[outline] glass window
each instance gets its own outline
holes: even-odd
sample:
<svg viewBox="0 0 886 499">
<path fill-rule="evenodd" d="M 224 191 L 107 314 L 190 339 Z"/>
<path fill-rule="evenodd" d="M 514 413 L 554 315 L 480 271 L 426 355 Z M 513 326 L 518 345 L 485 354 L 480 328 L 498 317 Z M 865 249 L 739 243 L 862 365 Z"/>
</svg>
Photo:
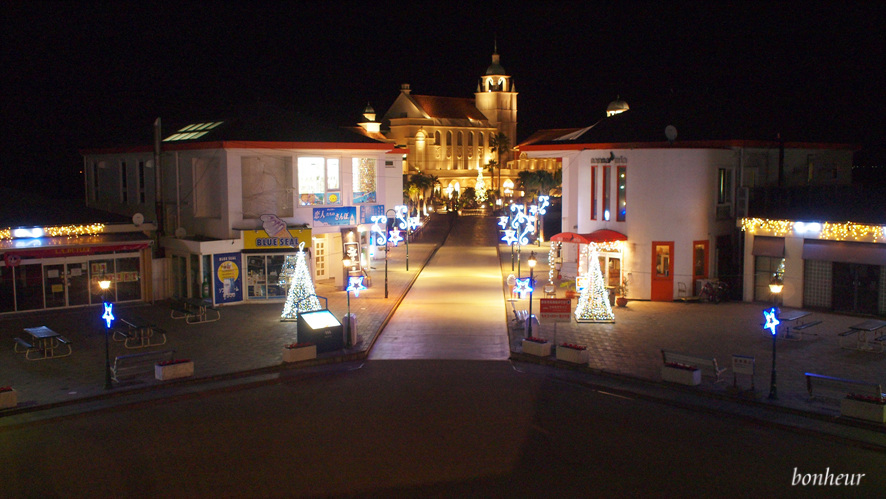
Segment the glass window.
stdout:
<svg viewBox="0 0 886 499">
<path fill-rule="evenodd" d="M 603 184 L 602 186 L 603 190 L 602 194 L 603 208 L 603 220 L 607 221 L 611 220 L 610 203 L 611 170 L 610 166 L 603 166 Z"/>
<path fill-rule="evenodd" d="M 116 277 L 117 301 L 126 301 L 137 300 L 141 298 L 140 274 L 140 264 L 138 256 L 130 258 L 121 258 L 116 260 Z"/>
<path fill-rule="evenodd" d="M 241 185 L 243 214 L 243 218 L 258 218 L 264 214 L 274 214 L 280 217 L 293 217 L 292 171 L 291 158 L 285 157 L 257 156 L 244 156 L 241 160 Z"/>
<path fill-rule="evenodd" d="M 15 310 L 15 283 L 13 273 L 14 275 L 14 267 L 0 266 L 0 313 L 5 312 L 11 312 Z"/>
<path fill-rule="evenodd" d="M 626 167 L 620 165 L 617 170 L 617 205 L 618 203 L 617 221 L 625 221 L 626 217 Z"/>
<path fill-rule="evenodd" d="M 31 264 L 25 265 L 23 264 L 15 267 L 15 293 L 18 311 L 40 309 L 44 307 L 42 266 L 38 264 Z"/>
<path fill-rule="evenodd" d="M 372 158 L 352 158 L 353 187 L 353 200 L 354 204 L 365 203 L 376 203 L 376 159 Z"/>
<path fill-rule="evenodd" d="M 708 246 L 707 242 L 695 242 L 693 245 L 693 275 L 694 279 L 703 279 L 707 278 L 708 271 L 707 260 Z"/>
<path fill-rule="evenodd" d="M 591 205 L 590 208 L 590 220 L 597 220 L 597 195 L 596 190 L 597 186 L 596 177 L 597 171 L 596 173 L 597 167 L 592 165 L 591 170 L 590 200 Z"/>
<path fill-rule="evenodd" d="M 122 203 L 126 203 L 128 199 L 127 178 L 127 165 L 125 161 L 122 161 L 120 165 L 120 178 L 121 200 Z"/>
<path fill-rule="evenodd" d="M 664 278 L 669 276 L 670 268 L 670 245 L 656 245 L 656 254 L 655 277 Z"/>
<path fill-rule="evenodd" d="M 718 180 L 718 203 L 721 204 L 731 203 L 732 199 L 732 172 L 728 169 L 719 169 Z"/>
<path fill-rule="evenodd" d="M 340 169 L 339 160 L 335 158 L 309 157 L 299 157 L 298 162 L 298 183 L 299 205 L 304 206 L 327 204 L 342 204 L 340 192 Z"/>
<path fill-rule="evenodd" d="M 758 301 L 772 301 L 771 292 L 769 286 L 774 274 L 783 275 L 785 259 L 777 257 L 755 256 L 755 268 L 754 299 Z"/>
</svg>

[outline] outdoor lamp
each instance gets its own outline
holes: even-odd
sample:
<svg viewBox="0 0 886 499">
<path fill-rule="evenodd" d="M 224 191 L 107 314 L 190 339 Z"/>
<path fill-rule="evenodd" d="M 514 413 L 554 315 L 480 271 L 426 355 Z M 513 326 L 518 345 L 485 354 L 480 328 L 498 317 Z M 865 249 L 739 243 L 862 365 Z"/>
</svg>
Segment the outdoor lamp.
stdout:
<svg viewBox="0 0 886 499">
<path fill-rule="evenodd" d="M 530 289 L 529 287 L 530 294 L 528 312 L 528 326 L 527 331 L 528 337 L 532 337 L 532 298 L 534 287 L 534 269 L 537 263 L 535 252 L 531 252 L 528 260 L 528 264 L 530 268 L 530 277 L 529 281 Z"/>
<path fill-rule="evenodd" d="M 769 288 L 772 293 L 777 296 L 783 289 L 783 281 L 777 274 L 773 274 L 773 276 L 769 284 Z"/>
<path fill-rule="evenodd" d="M 769 316 L 764 315 L 767 321 L 766 327 L 771 328 L 772 344 L 772 362 L 771 375 L 770 392 L 768 398 L 771 400 L 777 400 L 776 367 L 776 348 L 778 317 L 778 297 L 783 289 L 783 280 L 776 272 L 770 280 L 769 287 L 773 297 L 774 305 Z"/>
<path fill-rule="evenodd" d="M 107 301 L 107 292 L 110 287 L 111 281 L 106 278 L 102 278 L 98 283 L 102 293 L 104 312 L 103 319 L 107 320 L 107 326 L 105 330 L 105 384 L 104 388 L 107 390 L 112 389 L 112 383 L 110 361 L 109 350 L 109 334 L 110 324 L 113 319 L 113 315 L 110 311 L 110 307 Z"/>
</svg>

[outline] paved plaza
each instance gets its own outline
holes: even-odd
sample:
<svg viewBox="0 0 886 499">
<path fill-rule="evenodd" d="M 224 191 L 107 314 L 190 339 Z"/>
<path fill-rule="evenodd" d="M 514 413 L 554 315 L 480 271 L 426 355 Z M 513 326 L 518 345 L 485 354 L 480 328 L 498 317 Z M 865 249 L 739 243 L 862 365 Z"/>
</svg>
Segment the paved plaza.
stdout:
<svg viewBox="0 0 886 499">
<path fill-rule="evenodd" d="M 406 250 L 402 245 L 389 252 L 387 264 L 388 298 L 385 298 L 385 260 L 373 262 L 371 287 L 350 299 L 350 311 L 357 316 L 358 344 L 343 351 L 323 354 L 316 360 L 298 364 L 282 364 L 283 346 L 297 340 L 294 322 L 280 322 L 282 302 L 250 303 L 222 308 L 220 321 L 190 325 L 170 317 L 169 303 L 121 304 L 118 311 L 137 315 L 167 331 L 168 343 L 150 350 L 174 349 L 177 357 L 195 360 L 195 378 L 161 383 L 148 376 L 117 384 L 109 391 L 104 389 L 105 335 L 99 307 L 19 314 L 0 318 L 0 386 L 13 386 L 19 394 L 19 406 L 0 411 L 0 417 L 53 407 L 74 405 L 129 393 L 147 392 L 168 386 L 261 375 L 322 364 L 365 359 L 421 358 L 512 359 L 519 365 L 553 366 L 572 376 L 584 374 L 644 382 L 662 389 L 687 390 L 661 382 L 662 349 L 716 358 L 722 367 L 730 367 L 733 354 L 754 358 L 756 375 L 734 378 L 730 368 L 720 383 L 705 377 L 701 385 L 688 390 L 757 406 L 822 417 L 838 416 L 839 406 L 833 401 L 808 399 L 804 372 L 882 383 L 886 377 L 886 354 L 841 348 L 837 335 L 863 318 L 816 312 L 809 319 L 823 322 L 805 331 L 801 341 L 777 341 L 778 401 L 768 400 L 772 357 L 772 338 L 762 329 L 764 303 L 699 303 L 632 301 L 624 308 L 615 308 L 614 324 L 580 324 L 573 321 L 557 322 L 543 319 L 532 333 L 557 343 L 568 342 L 589 347 L 589 365 L 580 369 L 554 360 L 527 356 L 521 352 L 522 327 L 514 327 L 512 309 L 528 309 L 528 299 L 512 301 L 505 278 L 512 273 L 510 248 L 497 244 L 495 218 L 436 215 L 409 246 L 409 271 L 405 271 Z M 73 341 L 72 356 L 31 362 L 13 349 L 13 338 L 20 336 L 23 328 L 43 325 L 52 328 Z M 526 259 L 533 250 L 539 258 L 534 308 L 536 314 L 548 272 L 545 244 L 522 248 L 522 275 L 528 270 Z M 316 294 L 328 298 L 328 307 L 338 318 L 347 314 L 347 295 L 328 282 L 316 283 Z M 142 351 L 125 349 L 122 343 L 110 341 L 110 358 Z"/>
</svg>

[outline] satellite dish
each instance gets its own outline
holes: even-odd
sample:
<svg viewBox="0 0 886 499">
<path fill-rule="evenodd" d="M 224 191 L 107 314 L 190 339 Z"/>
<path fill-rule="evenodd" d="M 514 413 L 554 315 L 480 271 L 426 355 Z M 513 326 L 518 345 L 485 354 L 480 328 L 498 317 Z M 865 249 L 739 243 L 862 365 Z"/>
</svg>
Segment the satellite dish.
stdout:
<svg viewBox="0 0 886 499">
<path fill-rule="evenodd" d="M 676 139 L 677 135 L 677 129 L 672 125 L 668 125 L 665 129 L 665 134 L 669 142 L 673 142 Z"/>
<path fill-rule="evenodd" d="M 187 233 L 186 229 L 182 227 L 178 227 L 175 231 L 174 234 L 176 238 L 181 238 L 185 237 Z"/>
<path fill-rule="evenodd" d="M 140 213 L 135 213 L 132 217 L 132 221 L 135 226 L 140 226 L 144 221 L 144 215 Z"/>
</svg>

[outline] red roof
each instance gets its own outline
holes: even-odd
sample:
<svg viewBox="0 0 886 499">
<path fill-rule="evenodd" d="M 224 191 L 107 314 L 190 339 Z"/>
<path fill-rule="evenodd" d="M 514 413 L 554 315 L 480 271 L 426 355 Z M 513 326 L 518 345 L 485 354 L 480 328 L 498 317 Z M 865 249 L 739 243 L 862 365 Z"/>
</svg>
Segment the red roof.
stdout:
<svg viewBox="0 0 886 499">
<path fill-rule="evenodd" d="M 568 232 L 560 233 L 555 235 L 550 238 L 551 241 L 570 242 L 585 244 L 596 243 L 601 243 L 615 241 L 626 241 L 628 237 L 623 234 L 616 231 L 606 229 L 602 229 L 591 233 L 584 234 L 580 234 Z"/>
<path fill-rule="evenodd" d="M 410 95 L 431 118 L 452 119 L 462 119 L 485 120 L 489 119 L 485 115 L 476 108 L 474 99 L 419 95 Z"/>
</svg>

